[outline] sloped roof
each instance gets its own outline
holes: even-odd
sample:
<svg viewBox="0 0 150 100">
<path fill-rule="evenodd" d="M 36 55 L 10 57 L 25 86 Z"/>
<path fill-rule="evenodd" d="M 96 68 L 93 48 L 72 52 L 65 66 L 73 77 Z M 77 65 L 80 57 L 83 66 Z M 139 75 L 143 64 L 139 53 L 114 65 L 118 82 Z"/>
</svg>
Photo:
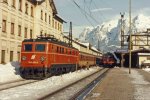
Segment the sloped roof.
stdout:
<svg viewBox="0 0 150 100">
<path fill-rule="evenodd" d="M 46 1 L 44 0 L 27 0 L 30 2 L 35 5 L 37 4 L 40 5 L 44 2 Z M 50 5 L 52 8 L 54 14 L 57 14 L 57 10 L 55 6 L 55 4 L 53 0 L 49 0 L 50 4 Z"/>
<path fill-rule="evenodd" d="M 61 23 L 65 22 L 63 23 L 68 23 L 62 19 L 64 18 L 62 18 L 56 14 L 55 14 L 54 18 L 61 22 Z"/>
</svg>

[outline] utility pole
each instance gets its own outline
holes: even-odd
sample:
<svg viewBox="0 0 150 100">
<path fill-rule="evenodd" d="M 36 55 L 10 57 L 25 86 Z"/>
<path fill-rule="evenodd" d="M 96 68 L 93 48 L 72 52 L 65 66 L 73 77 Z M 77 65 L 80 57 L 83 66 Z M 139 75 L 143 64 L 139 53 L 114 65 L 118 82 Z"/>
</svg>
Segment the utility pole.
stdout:
<svg viewBox="0 0 150 100">
<path fill-rule="evenodd" d="M 129 37 L 130 41 L 129 39 L 129 74 L 131 74 L 131 62 L 132 64 L 131 57 L 131 51 L 132 47 L 131 49 L 132 36 L 131 25 L 131 0 L 129 0 L 129 35 L 130 33 Z"/>
<path fill-rule="evenodd" d="M 121 19 L 121 27 L 120 32 L 121 30 L 121 36 L 120 34 L 121 38 L 121 49 L 124 49 L 124 17 L 125 13 L 121 13 L 120 11 Z M 124 65 L 124 53 L 122 51 L 121 56 L 121 67 L 125 66 Z"/>
<path fill-rule="evenodd" d="M 98 38 L 98 49 L 100 52 L 100 42 Z"/>
<path fill-rule="evenodd" d="M 69 46 L 72 47 L 72 22 L 70 22 L 70 26 L 69 33 Z"/>
<path fill-rule="evenodd" d="M 125 13 L 121 13 L 120 11 L 121 19 L 121 49 L 125 48 L 124 47 L 124 17 Z"/>
</svg>

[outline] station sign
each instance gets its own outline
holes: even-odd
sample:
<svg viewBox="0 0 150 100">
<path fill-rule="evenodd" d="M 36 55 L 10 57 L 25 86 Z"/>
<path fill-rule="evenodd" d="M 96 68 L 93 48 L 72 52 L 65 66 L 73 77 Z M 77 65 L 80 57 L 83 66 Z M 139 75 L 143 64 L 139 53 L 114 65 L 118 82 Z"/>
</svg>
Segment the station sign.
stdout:
<svg viewBox="0 0 150 100">
<path fill-rule="evenodd" d="M 127 53 L 130 51 L 127 49 L 117 49 L 116 52 Z"/>
</svg>

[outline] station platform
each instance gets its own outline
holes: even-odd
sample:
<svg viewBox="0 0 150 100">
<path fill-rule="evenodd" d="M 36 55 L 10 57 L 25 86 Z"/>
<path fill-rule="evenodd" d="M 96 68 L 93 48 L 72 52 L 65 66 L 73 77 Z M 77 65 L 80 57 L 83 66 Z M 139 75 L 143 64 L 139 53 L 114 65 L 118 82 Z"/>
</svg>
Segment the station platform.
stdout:
<svg viewBox="0 0 150 100">
<path fill-rule="evenodd" d="M 105 78 L 98 84 L 97 85 L 92 91 L 85 99 L 86 100 L 150 100 L 150 73 L 148 72 L 146 72 L 140 69 L 131 69 L 131 74 L 127 73 L 130 71 L 126 68 L 112 68 L 107 74 Z"/>
</svg>

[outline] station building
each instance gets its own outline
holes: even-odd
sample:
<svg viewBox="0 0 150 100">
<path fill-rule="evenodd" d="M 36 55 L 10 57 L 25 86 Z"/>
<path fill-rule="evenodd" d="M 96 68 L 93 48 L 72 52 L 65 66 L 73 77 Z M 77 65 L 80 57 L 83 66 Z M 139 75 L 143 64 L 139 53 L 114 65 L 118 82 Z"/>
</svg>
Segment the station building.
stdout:
<svg viewBox="0 0 150 100">
<path fill-rule="evenodd" d="M 131 65 L 132 67 L 141 68 L 142 66 L 142 64 L 147 63 L 147 65 L 150 65 L 150 29 L 146 29 L 148 30 L 145 32 L 140 32 L 132 35 L 131 40 L 132 41 L 131 44 Z M 128 67 L 129 65 L 129 50 L 118 50 L 115 52 L 118 57 L 120 60 L 120 66 L 123 67 Z M 128 44 L 129 46 L 129 42 L 128 40 Z"/>
<path fill-rule="evenodd" d="M 57 39 L 61 40 L 63 39 L 62 35 L 63 29 L 63 19 L 58 16 L 57 14 L 57 10 L 56 8 L 53 0 L 0 0 L 0 63 L 6 63 L 12 61 L 19 61 L 20 59 L 21 46 L 21 42 L 25 39 L 31 38 L 35 38 L 39 35 L 41 34 L 50 35 L 54 35 Z"/>
</svg>

